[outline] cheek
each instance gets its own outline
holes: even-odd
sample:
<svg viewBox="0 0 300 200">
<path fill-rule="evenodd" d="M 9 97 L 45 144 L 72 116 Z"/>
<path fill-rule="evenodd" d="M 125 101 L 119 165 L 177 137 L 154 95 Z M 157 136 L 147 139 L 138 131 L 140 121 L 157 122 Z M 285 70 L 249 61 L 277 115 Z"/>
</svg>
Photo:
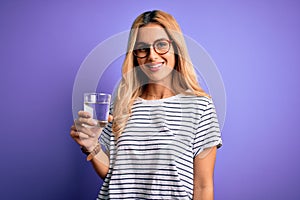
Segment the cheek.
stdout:
<svg viewBox="0 0 300 200">
<path fill-rule="evenodd" d="M 176 67 L 175 66 L 175 52 L 173 48 L 171 46 L 171 48 L 167 54 L 165 54 L 165 59 L 166 59 L 168 64 L 167 65 L 172 68 Z"/>
<path fill-rule="evenodd" d="M 137 59 L 136 62 L 137 60 L 136 64 L 137 62 L 137 67 L 144 73 L 146 73 L 146 70 L 144 65 L 145 63 L 145 59 Z"/>
<path fill-rule="evenodd" d="M 146 59 L 137 59 L 137 64 L 140 66 L 144 64 L 146 62 L 144 60 Z"/>
<path fill-rule="evenodd" d="M 173 54 L 169 55 L 167 58 L 168 66 L 172 68 L 176 67 L 175 66 L 175 55 Z"/>
</svg>

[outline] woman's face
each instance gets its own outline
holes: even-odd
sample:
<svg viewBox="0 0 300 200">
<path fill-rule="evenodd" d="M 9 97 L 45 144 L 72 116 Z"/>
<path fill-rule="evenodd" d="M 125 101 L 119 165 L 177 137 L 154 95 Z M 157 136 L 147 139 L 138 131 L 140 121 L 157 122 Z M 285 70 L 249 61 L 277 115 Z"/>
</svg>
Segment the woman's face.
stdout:
<svg viewBox="0 0 300 200">
<path fill-rule="evenodd" d="M 161 82 L 162 83 L 170 83 L 172 76 L 172 72 L 175 66 L 175 59 L 174 50 L 172 44 L 165 41 L 171 41 L 163 27 L 155 23 L 151 23 L 139 29 L 135 47 L 139 49 L 146 48 L 150 48 L 148 54 L 143 58 L 137 57 L 137 61 L 142 71 L 144 72 L 151 82 L 157 83 Z M 165 49 L 170 44 L 170 49 Z M 166 51 L 168 53 L 164 53 Z M 164 54 L 160 53 L 163 52 Z"/>
</svg>

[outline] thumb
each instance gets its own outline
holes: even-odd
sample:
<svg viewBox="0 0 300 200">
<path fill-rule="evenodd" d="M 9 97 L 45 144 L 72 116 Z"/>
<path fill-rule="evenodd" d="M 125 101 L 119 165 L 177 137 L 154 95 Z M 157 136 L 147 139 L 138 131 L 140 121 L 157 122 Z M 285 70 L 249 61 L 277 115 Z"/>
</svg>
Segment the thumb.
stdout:
<svg viewBox="0 0 300 200">
<path fill-rule="evenodd" d="M 113 116 L 111 115 L 109 115 L 108 120 L 110 122 L 114 121 L 113 120 Z"/>
</svg>

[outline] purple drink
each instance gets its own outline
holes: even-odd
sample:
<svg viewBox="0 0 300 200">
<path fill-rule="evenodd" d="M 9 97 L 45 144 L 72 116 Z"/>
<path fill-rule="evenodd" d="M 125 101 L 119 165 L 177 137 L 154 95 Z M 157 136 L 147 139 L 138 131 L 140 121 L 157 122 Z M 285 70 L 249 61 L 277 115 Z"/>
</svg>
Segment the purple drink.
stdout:
<svg viewBox="0 0 300 200">
<path fill-rule="evenodd" d="M 92 115 L 92 118 L 97 119 L 100 127 L 104 127 L 108 122 L 109 109 L 110 101 L 111 96 L 109 94 L 99 93 L 88 93 L 83 96 L 85 96 L 84 103 L 84 110 L 88 112 Z"/>
</svg>

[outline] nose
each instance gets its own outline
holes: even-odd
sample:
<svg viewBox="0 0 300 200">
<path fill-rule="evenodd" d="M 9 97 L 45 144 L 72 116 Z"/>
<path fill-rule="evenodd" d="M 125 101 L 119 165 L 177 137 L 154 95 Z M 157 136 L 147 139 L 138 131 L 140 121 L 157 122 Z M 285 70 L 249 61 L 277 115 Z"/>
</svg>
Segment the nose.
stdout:
<svg viewBox="0 0 300 200">
<path fill-rule="evenodd" d="M 156 60 L 158 57 L 158 55 L 155 51 L 152 45 L 150 48 L 149 46 L 149 50 L 148 59 L 151 60 Z"/>
</svg>

